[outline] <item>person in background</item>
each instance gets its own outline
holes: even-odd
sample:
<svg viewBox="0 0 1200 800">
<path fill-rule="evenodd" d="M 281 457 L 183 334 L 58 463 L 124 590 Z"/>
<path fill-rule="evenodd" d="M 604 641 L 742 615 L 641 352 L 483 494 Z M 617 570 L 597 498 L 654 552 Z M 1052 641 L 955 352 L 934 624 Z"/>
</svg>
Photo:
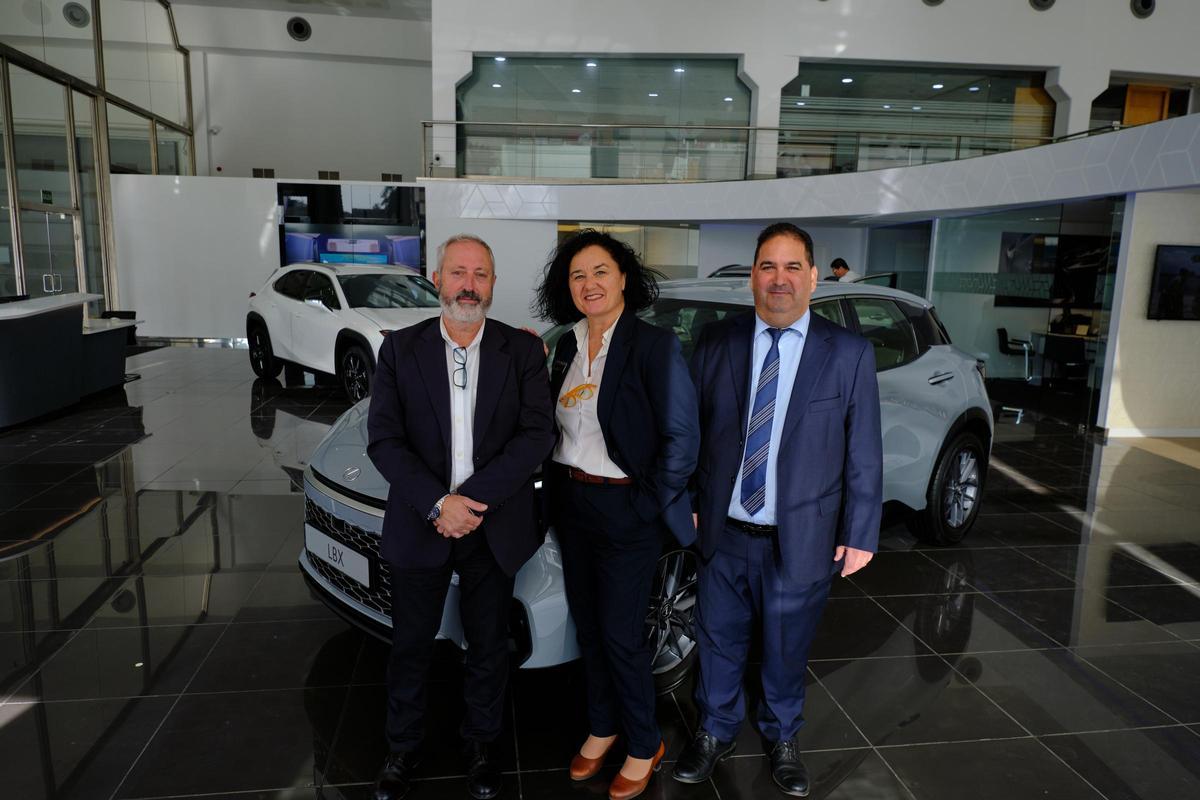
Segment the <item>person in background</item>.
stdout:
<svg viewBox="0 0 1200 800">
<path fill-rule="evenodd" d="M 830 267 L 833 275 L 830 279 L 845 283 L 851 283 L 862 278 L 862 275 L 850 269 L 846 261 L 840 257 L 834 259 L 831 263 Z"/>
</svg>

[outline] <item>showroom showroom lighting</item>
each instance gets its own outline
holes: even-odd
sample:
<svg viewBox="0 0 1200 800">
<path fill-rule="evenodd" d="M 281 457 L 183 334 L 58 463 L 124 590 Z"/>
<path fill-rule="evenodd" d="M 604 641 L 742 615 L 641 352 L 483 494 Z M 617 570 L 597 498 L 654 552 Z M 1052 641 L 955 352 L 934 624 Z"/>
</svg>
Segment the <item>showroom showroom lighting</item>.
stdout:
<svg viewBox="0 0 1200 800">
<path fill-rule="evenodd" d="M 796 106 L 798 106 L 802 107 L 806 105 L 805 102 L 801 101 L 797 101 L 796 104 Z"/>
<path fill-rule="evenodd" d="M 648 97 L 652 98 L 656 98 L 660 95 L 659 94 L 655 92 L 650 92 L 652 93 L 648 93 Z"/>
<path fill-rule="evenodd" d="M 940 90 L 944 88 L 944 84 L 940 83 L 936 83 L 932 85 L 932 89 L 936 90 Z"/>
<path fill-rule="evenodd" d="M 502 85 L 499 83 L 493 83 L 491 88 L 502 88 Z"/>
<path fill-rule="evenodd" d="M 920 106 L 913 106 L 912 109 L 914 111 L 918 111 L 922 110 L 922 107 Z"/>
<path fill-rule="evenodd" d="M 976 86 L 972 86 L 967 90 L 970 92 L 976 92 L 980 91 L 980 87 Z"/>
<path fill-rule="evenodd" d="M 844 84 L 849 84 L 853 83 L 854 79 L 850 77 L 843 77 L 840 81 Z"/>
<path fill-rule="evenodd" d="M 734 98 L 730 97 L 725 97 L 724 100 L 724 102 L 732 102 Z"/>
<path fill-rule="evenodd" d="M 581 89 L 577 88 L 572 88 L 571 91 L 572 93 L 577 94 L 581 93 Z"/>
<path fill-rule="evenodd" d="M 493 59 L 497 62 L 504 62 L 507 60 L 506 57 L 502 56 L 497 56 Z"/>
<path fill-rule="evenodd" d="M 677 67 L 673 69 L 675 73 L 684 73 L 685 69 L 681 67 Z"/>
<path fill-rule="evenodd" d="M 586 62 L 585 66 L 590 68 L 594 68 L 597 67 L 597 63 L 593 61 L 588 61 L 590 62 Z"/>
</svg>

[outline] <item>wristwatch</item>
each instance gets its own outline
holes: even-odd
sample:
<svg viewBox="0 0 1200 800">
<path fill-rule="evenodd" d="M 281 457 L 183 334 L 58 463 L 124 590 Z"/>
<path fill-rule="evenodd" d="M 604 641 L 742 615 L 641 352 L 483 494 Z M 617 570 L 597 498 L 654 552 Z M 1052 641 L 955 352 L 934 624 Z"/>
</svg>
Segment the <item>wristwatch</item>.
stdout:
<svg viewBox="0 0 1200 800">
<path fill-rule="evenodd" d="M 435 504 L 432 510 L 427 516 L 427 521 L 433 522 L 439 519 L 441 514 L 442 508 L 445 501 L 449 496 L 448 494 L 440 498 Z"/>
</svg>

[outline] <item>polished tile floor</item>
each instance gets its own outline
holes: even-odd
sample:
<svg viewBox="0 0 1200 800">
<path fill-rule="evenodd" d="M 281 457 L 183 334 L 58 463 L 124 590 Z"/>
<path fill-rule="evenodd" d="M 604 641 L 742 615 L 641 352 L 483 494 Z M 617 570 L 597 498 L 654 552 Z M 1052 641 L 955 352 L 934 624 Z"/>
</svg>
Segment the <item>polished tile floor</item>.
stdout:
<svg viewBox="0 0 1200 800">
<path fill-rule="evenodd" d="M 333 389 L 256 383 L 242 351 L 166 348 L 134 356 L 127 367 L 142 378 L 57 416 L 0 435 L 0 796 L 7 798 L 364 798 L 382 755 L 385 648 L 338 621 L 306 592 L 294 562 L 301 546 L 302 501 L 293 484 L 313 446 L 346 406 Z M 976 529 L 960 548 L 920 547 L 895 523 L 885 529 L 880 554 L 866 571 L 838 584 L 813 650 L 803 743 L 816 797 L 925 800 L 1015 798 L 1200 798 L 1200 469 L 1122 442 L 1100 447 L 1051 422 L 1005 417 L 999 421 L 990 485 Z M 572 666 L 514 673 L 507 731 L 499 745 L 509 798 L 605 797 L 603 779 L 572 787 L 564 768 L 585 731 L 579 670 Z M 456 653 L 444 650 L 432 689 L 428 752 L 416 798 L 465 797 L 455 732 L 461 702 Z M 758 735 L 746 728 L 734 758 L 721 765 L 710 783 L 685 787 L 660 774 L 647 798 L 776 798 Z M 687 684 L 659 703 L 660 720 L 674 760 L 697 722 Z"/>
</svg>

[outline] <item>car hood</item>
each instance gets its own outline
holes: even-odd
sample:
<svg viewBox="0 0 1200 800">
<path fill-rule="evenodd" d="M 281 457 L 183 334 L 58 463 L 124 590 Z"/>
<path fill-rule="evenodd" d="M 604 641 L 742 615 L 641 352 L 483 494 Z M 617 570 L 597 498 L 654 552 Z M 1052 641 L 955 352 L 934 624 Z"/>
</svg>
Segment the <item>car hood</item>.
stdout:
<svg viewBox="0 0 1200 800">
<path fill-rule="evenodd" d="M 355 308 L 354 311 L 364 317 L 380 330 L 394 330 L 404 328 L 430 318 L 438 316 L 441 312 L 441 308 Z"/>
<path fill-rule="evenodd" d="M 366 398 L 340 416 L 318 445 L 309 460 L 311 468 L 327 480 L 349 492 L 385 502 L 388 494 L 388 483 L 377 470 L 367 455 L 367 415 L 370 399 Z"/>
</svg>

